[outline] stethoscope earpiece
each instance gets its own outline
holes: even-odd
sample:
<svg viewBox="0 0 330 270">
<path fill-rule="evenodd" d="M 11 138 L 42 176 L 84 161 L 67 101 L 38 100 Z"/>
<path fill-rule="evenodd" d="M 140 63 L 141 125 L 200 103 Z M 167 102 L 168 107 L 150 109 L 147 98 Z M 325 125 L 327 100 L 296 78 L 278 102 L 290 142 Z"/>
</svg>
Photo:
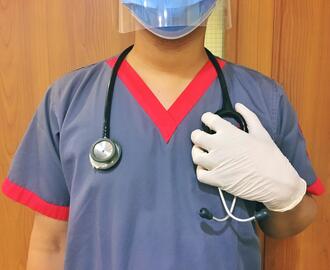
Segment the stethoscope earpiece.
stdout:
<svg viewBox="0 0 330 270">
<path fill-rule="evenodd" d="M 199 213 L 200 217 L 201 217 L 205 219 L 212 220 L 214 216 L 213 215 L 207 208 L 201 208 Z"/>
<path fill-rule="evenodd" d="M 261 209 L 260 211 L 256 212 L 255 217 L 256 220 L 259 221 L 263 221 L 269 218 L 270 216 L 270 215 L 269 211 L 265 208 Z"/>
<path fill-rule="evenodd" d="M 121 53 L 116 62 L 112 71 L 111 79 L 108 86 L 108 91 L 105 103 L 104 115 L 103 136 L 92 145 L 89 155 L 90 162 L 93 168 L 97 170 L 107 170 L 115 166 L 121 158 L 122 151 L 120 145 L 115 141 L 110 138 L 110 122 L 111 108 L 113 93 L 117 76 L 121 65 L 130 51 L 131 51 L 134 45 L 132 45 Z M 223 99 L 223 108 L 216 112 L 220 117 L 226 117 L 235 119 L 239 124 L 241 129 L 248 133 L 247 125 L 242 115 L 235 111 L 231 103 L 225 79 L 220 66 L 215 56 L 210 51 L 206 49 L 209 59 L 216 70 L 222 91 Z M 212 213 L 206 208 L 202 208 L 199 213 L 201 217 L 209 220 L 224 221 L 231 218 L 240 222 L 246 222 L 254 220 L 263 220 L 269 216 L 267 209 L 263 209 L 255 214 L 255 216 L 245 219 L 240 219 L 232 214 L 235 206 L 237 197 L 234 197 L 230 208 L 229 210 L 221 190 L 219 187 L 219 193 L 224 207 L 228 215 L 221 219 L 214 217 Z M 204 130 L 212 134 L 215 133 L 203 124 Z"/>
<path fill-rule="evenodd" d="M 206 49 L 209 59 L 212 63 L 216 70 L 220 84 L 222 92 L 223 100 L 222 108 L 218 110 L 215 114 L 223 118 L 230 118 L 235 120 L 238 124 L 240 129 L 248 133 L 249 132 L 247 124 L 243 116 L 235 110 L 231 102 L 227 86 L 224 75 L 218 62 L 216 58 L 210 51 Z M 230 210 L 228 207 L 222 191 L 220 188 L 218 188 L 219 194 L 226 213 L 228 214 L 222 218 L 218 218 L 213 215 L 212 212 L 205 208 L 200 209 L 199 215 L 203 218 L 210 220 L 214 220 L 218 222 L 222 222 L 227 220 L 231 218 L 239 222 L 250 222 L 254 220 L 258 220 L 258 221 L 266 219 L 269 217 L 269 211 L 265 208 L 255 213 L 255 215 L 247 218 L 240 218 L 234 215 L 233 213 L 236 203 L 237 198 L 235 195 L 231 205 Z M 208 127 L 202 122 L 202 127 L 204 131 L 210 134 L 216 133 Z"/>
<path fill-rule="evenodd" d="M 255 220 L 260 222 L 261 221 L 265 220 L 270 217 L 270 215 L 269 211 L 265 208 L 261 209 L 261 210 L 256 212 L 254 216 L 247 219 L 238 219 L 237 217 L 228 215 L 224 218 L 221 219 L 216 217 L 206 208 L 201 208 L 199 213 L 200 217 L 201 217 L 208 220 L 214 220 L 219 222 L 227 220 L 230 217 L 240 222 L 249 222 Z"/>
</svg>

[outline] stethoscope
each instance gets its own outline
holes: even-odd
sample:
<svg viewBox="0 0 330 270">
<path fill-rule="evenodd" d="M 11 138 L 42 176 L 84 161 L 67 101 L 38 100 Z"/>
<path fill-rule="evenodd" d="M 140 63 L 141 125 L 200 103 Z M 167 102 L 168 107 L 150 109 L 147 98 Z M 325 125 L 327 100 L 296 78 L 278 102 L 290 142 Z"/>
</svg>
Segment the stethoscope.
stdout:
<svg viewBox="0 0 330 270">
<path fill-rule="evenodd" d="M 129 52 L 133 49 L 134 45 L 132 45 L 121 53 L 116 62 L 113 68 L 110 83 L 109 82 L 104 112 L 103 136 L 92 145 L 89 156 L 90 162 L 93 168 L 100 171 L 108 170 L 117 165 L 120 160 L 122 153 L 121 146 L 114 140 L 110 139 L 110 120 L 112 99 L 118 72 L 122 64 Z M 209 59 L 216 70 L 219 82 L 222 90 L 223 100 L 222 108 L 217 111 L 216 114 L 223 118 L 230 118 L 235 120 L 243 131 L 248 132 L 247 124 L 242 115 L 235 111 L 231 102 L 224 76 L 220 66 L 216 58 L 209 50 L 205 48 Z M 219 192 L 222 203 L 227 214 L 224 218 L 216 218 L 207 208 L 200 209 L 199 215 L 203 218 L 220 222 L 226 221 L 230 218 L 240 222 L 249 222 L 255 220 L 261 220 L 265 219 L 270 215 L 266 208 L 256 212 L 254 216 L 244 219 L 236 217 L 233 213 L 236 203 L 238 197 L 234 197 L 230 209 L 228 207 L 221 189 L 219 188 Z M 205 131 L 211 134 L 216 133 L 203 124 L 202 124 Z"/>
</svg>

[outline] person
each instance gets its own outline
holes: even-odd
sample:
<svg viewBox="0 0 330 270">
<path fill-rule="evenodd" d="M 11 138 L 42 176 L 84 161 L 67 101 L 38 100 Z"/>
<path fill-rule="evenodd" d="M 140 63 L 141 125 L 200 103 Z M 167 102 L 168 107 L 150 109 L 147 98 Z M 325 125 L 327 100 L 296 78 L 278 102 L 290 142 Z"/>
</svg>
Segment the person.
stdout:
<svg viewBox="0 0 330 270">
<path fill-rule="evenodd" d="M 256 221 L 243 223 L 230 219 L 222 223 L 202 219 L 198 214 L 198 209 L 206 204 L 218 217 L 227 214 L 219 202 L 218 186 L 225 192 L 225 200 L 230 204 L 234 196 L 239 196 L 234 213 L 241 217 L 250 217 L 260 205 L 266 206 L 271 215 L 265 220 L 258 222 L 265 234 L 277 238 L 287 237 L 303 231 L 315 218 L 317 207 L 311 195 L 321 195 L 324 191 L 321 181 L 316 176 L 306 152 L 305 140 L 299 127 L 297 116 L 282 87 L 271 79 L 257 72 L 221 59 L 218 60 L 228 85 L 230 97 L 236 109 L 246 119 L 249 134 L 215 114 L 223 100 L 217 74 L 204 49 L 205 23 L 215 4 L 215 0 L 168 1 L 124 0 L 119 3 L 125 5 L 138 22 L 134 26 L 136 37 L 134 47 L 120 67 L 113 95 L 110 136 L 122 146 L 122 156 L 118 165 L 107 171 L 94 170 L 89 161 L 90 147 L 101 135 L 104 104 L 110 79 L 117 57 L 98 62 L 66 74 L 50 85 L 16 153 L 7 178 L 1 187 L 4 194 L 36 211 L 29 249 L 28 269 L 102 270 L 109 269 L 123 270 L 130 269 L 261 269 L 259 240 L 256 233 Z M 203 123 L 216 133 L 203 132 Z"/>
</svg>

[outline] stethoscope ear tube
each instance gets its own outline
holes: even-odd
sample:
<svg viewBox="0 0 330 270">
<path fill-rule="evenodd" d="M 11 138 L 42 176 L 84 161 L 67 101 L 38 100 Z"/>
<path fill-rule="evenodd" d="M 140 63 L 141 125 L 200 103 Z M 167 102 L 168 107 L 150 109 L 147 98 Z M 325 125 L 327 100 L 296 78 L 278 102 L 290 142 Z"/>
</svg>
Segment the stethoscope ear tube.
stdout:
<svg viewBox="0 0 330 270">
<path fill-rule="evenodd" d="M 110 139 L 110 119 L 112 103 L 113 94 L 118 73 L 121 66 L 126 57 L 133 47 L 132 45 L 121 53 L 117 60 L 113 69 L 110 82 L 108 86 L 108 90 L 106 99 L 105 104 L 104 114 L 103 133 L 101 138 L 92 145 L 89 156 L 90 162 L 93 168 L 97 170 L 108 170 L 116 165 L 119 161 L 121 157 L 122 152 L 121 147 L 118 142 Z"/>
<path fill-rule="evenodd" d="M 225 217 L 221 218 L 215 217 L 212 213 L 211 211 L 206 208 L 201 208 L 199 214 L 202 218 L 219 222 L 223 222 L 231 218 L 239 222 L 250 222 L 254 220 L 259 221 L 259 222 L 267 219 L 270 215 L 269 211 L 265 208 L 263 208 L 260 210 L 255 212 L 255 215 L 251 217 L 247 218 L 239 218 L 233 214 L 234 209 L 236 205 L 236 202 L 237 198 L 235 195 L 230 208 L 229 210 L 223 194 L 222 189 L 218 188 L 221 201 L 227 214 Z"/>
<path fill-rule="evenodd" d="M 103 137 L 106 138 L 110 138 L 110 119 L 112 104 L 113 94 L 117 77 L 120 68 L 122 64 L 126 57 L 133 48 L 134 44 L 123 51 L 118 58 L 113 68 L 111 78 L 108 89 L 107 98 L 106 96 L 104 115 L 103 133 Z"/>
<path fill-rule="evenodd" d="M 236 111 L 235 111 L 233 106 L 231 102 L 227 86 L 224 75 L 218 62 L 216 58 L 210 51 L 206 49 L 207 54 L 209 58 L 216 70 L 221 88 L 223 99 L 223 104 L 221 109 L 216 112 L 216 114 L 223 118 L 230 118 L 235 120 L 239 125 L 240 129 L 248 133 L 249 132 L 247 124 L 243 116 Z M 207 208 L 201 208 L 199 214 L 203 218 L 210 220 L 214 220 L 220 222 L 226 221 L 231 218 L 239 222 L 250 222 L 254 220 L 260 221 L 265 219 L 269 217 L 269 211 L 265 208 L 257 212 L 254 216 L 244 219 L 236 217 L 233 213 L 236 203 L 237 197 L 235 196 L 232 202 L 230 210 L 228 207 L 222 191 L 220 188 L 218 188 L 220 197 L 225 210 L 227 214 L 224 218 L 218 218 L 213 215 Z M 210 130 L 204 123 L 202 124 L 204 131 L 212 134 L 216 133 L 212 130 Z"/>
<path fill-rule="evenodd" d="M 93 144 L 90 150 L 89 157 L 92 167 L 97 170 L 107 170 L 114 167 L 119 161 L 121 159 L 122 151 L 121 147 L 118 142 L 110 139 L 110 120 L 112 100 L 117 76 L 120 68 L 128 53 L 132 50 L 134 45 L 132 45 L 121 53 L 116 62 L 111 75 L 111 79 L 108 86 L 108 90 L 105 102 L 103 132 L 102 137 Z M 235 111 L 231 103 L 225 79 L 220 66 L 216 58 L 209 50 L 205 49 L 209 58 L 216 70 L 222 91 L 223 99 L 223 108 L 216 112 L 221 117 L 233 118 L 239 124 L 241 129 L 248 133 L 247 123 L 244 118 L 239 113 Z M 227 214 L 227 216 L 223 218 L 217 218 L 207 209 L 203 207 L 200 211 L 200 216 L 209 220 L 224 221 L 230 218 L 230 217 L 238 221 L 243 222 L 254 220 L 262 220 L 268 217 L 270 213 L 265 209 L 260 210 L 262 211 L 257 212 L 255 216 L 245 219 L 241 219 L 236 217 L 232 214 L 234 210 L 236 202 L 236 197 L 233 198 L 230 210 L 228 208 L 221 189 L 219 189 L 219 194 Z M 209 133 L 213 132 L 205 126 L 205 128 Z"/>
<path fill-rule="evenodd" d="M 253 220 L 258 220 L 256 221 L 261 222 L 269 218 L 270 216 L 270 214 L 268 210 L 267 209 L 263 209 L 259 211 L 254 215 L 255 216 L 245 221 L 240 221 L 243 222 L 249 222 Z M 201 217 L 208 220 L 213 220 L 218 221 L 218 222 L 227 220 L 229 216 L 226 217 L 221 219 L 216 217 L 206 208 L 201 208 L 199 213 L 200 217 Z"/>
<path fill-rule="evenodd" d="M 222 110 L 218 110 L 215 114 L 216 114 L 222 118 L 226 119 L 234 119 L 238 124 L 240 129 L 248 133 L 249 132 L 248 127 L 246 121 L 243 117 L 242 115 L 235 111 L 224 110 L 220 109 Z M 208 133 L 210 134 L 214 134 L 215 132 L 207 127 L 203 122 L 202 124 L 203 130 Z"/>
</svg>

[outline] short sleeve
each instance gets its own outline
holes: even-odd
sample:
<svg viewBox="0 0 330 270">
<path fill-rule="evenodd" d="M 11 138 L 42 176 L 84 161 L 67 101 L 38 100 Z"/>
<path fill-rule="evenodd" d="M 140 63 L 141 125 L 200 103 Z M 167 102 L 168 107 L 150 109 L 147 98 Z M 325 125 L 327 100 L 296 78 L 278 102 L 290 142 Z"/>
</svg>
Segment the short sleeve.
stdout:
<svg viewBox="0 0 330 270">
<path fill-rule="evenodd" d="M 306 145 L 297 117 L 297 115 L 289 101 L 287 96 L 281 87 L 276 84 L 279 96 L 277 110 L 277 128 L 276 126 L 277 138 L 276 143 L 282 152 L 288 159 L 303 180 L 304 179 L 307 183 L 307 192 L 316 195 L 322 195 L 325 189 L 321 181 L 316 175 L 307 152 Z"/>
<path fill-rule="evenodd" d="M 53 88 L 49 87 L 30 124 L 16 152 L 7 177 L 2 184 L 2 192 L 10 198 L 40 213 L 55 219 L 64 220 L 68 220 L 70 198 L 68 189 L 62 169 L 59 152 L 60 125 L 57 119 L 54 107 Z"/>
</svg>

